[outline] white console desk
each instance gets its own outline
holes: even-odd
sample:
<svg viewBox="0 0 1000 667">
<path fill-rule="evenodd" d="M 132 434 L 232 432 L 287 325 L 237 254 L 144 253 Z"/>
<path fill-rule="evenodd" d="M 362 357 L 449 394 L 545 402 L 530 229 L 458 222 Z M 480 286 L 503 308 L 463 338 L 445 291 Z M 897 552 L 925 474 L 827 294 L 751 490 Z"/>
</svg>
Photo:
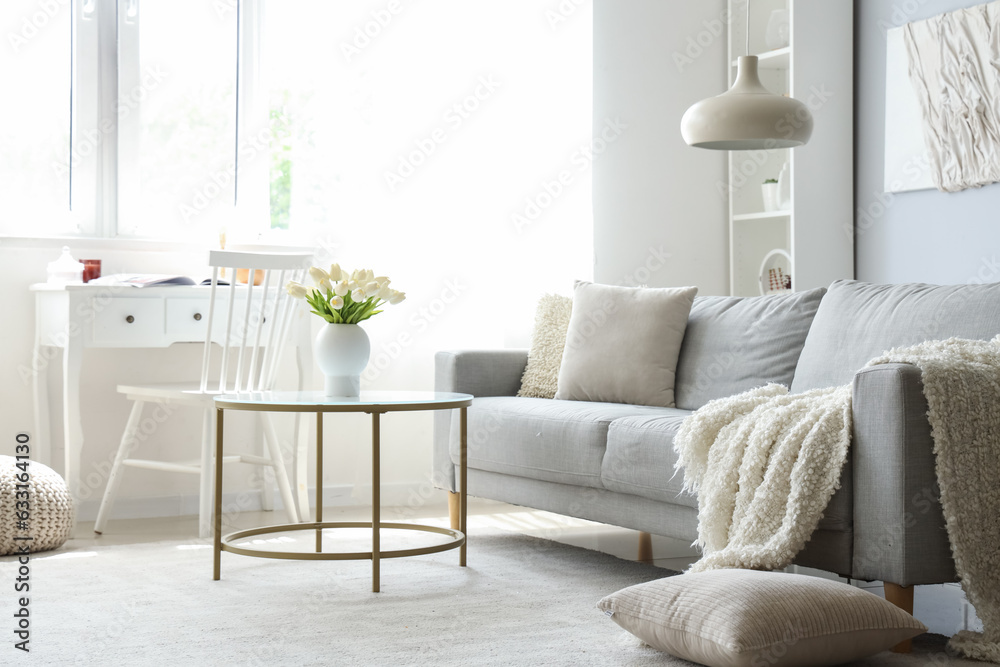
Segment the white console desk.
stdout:
<svg viewBox="0 0 1000 667">
<path fill-rule="evenodd" d="M 30 287 L 36 302 L 34 350 L 34 393 L 35 423 L 38 458 L 45 464 L 52 465 L 50 408 L 48 399 L 47 360 L 55 359 L 53 348 L 62 348 L 63 385 L 62 393 L 65 458 L 63 471 L 72 497 L 79 499 L 81 452 L 85 442 L 80 411 L 80 373 L 84 351 L 89 348 L 164 348 L 179 342 L 205 342 L 210 286 L 124 287 L 82 284 L 63 286 L 36 284 Z M 312 353 L 308 322 L 301 312 L 294 320 L 289 342 L 295 344 L 299 391 L 303 390 L 303 379 L 312 367 Z M 306 485 L 306 459 L 307 433 L 301 432 L 296 439 L 293 488 L 303 517 L 308 516 L 308 499 Z M 221 340 L 225 332 L 213 332 L 213 341 Z"/>
</svg>

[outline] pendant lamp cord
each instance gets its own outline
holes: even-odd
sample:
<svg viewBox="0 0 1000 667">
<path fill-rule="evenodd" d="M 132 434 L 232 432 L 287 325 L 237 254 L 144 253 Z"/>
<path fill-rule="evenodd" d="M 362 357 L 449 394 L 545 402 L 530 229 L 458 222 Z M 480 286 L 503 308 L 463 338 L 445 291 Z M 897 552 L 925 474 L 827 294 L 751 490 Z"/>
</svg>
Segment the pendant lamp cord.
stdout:
<svg viewBox="0 0 1000 667">
<path fill-rule="evenodd" d="M 750 0 L 746 0 L 747 7 L 746 26 L 746 54 L 750 56 Z"/>
</svg>

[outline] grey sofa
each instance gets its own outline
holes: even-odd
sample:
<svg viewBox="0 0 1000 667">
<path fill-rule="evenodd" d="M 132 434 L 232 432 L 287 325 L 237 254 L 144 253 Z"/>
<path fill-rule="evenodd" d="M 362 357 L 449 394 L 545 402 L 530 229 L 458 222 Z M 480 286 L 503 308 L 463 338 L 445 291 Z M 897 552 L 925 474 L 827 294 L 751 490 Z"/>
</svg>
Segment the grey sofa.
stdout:
<svg viewBox="0 0 1000 667">
<path fill-rule="evenodd" d="M 691 541 L 697 531 L 697 500 L 681 491 L 681 474 L 675 475 L 672 441 L 685 417 L 706 402 L 770 382 L 784 383 L 794 392 L 853 383 L 853 442 L 840 484 L 820 524 L 796 563 L 852 578 L 883 581 L 898 587 L 956 581 L 936 483 L 931 437 L 919 371 L 903 363 L 862 369 L 866 362 L 889 348 L 949 337 L 989 339 L 1000 333 L 1000 284 L 948 286 L 871 284 L 838 280 L 829 289 L 766 297 L 697 297 L 691 311 L 676 373 L 676 409 L 516 397 L 528 356 L 525 350 L 443 351 L 436 356 L 436 389 L 471 393 L 476 397 L 469 411 L 468 494 Z M 436 413 L 434 448 L 435 479 L 442 488 L 455 492 L 458 455 L 457 419 L 447 412 Z"/>
</svg>

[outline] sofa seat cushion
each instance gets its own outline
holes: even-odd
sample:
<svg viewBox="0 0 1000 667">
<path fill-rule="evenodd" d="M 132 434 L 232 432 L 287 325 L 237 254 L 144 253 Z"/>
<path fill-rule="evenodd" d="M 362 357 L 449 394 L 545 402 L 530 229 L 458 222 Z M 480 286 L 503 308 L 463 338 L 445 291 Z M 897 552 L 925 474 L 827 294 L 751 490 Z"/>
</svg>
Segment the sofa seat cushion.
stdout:
<svg viewBox="0 0 1000 667">
<path fill-rule="evenodd" d="M 621 418 L 612 422 L 608 431 L 607 448 L 601 471 L 601 479 L 605 489 L 698 509 L 697 496 L 682 491 L 683 472 L 673 473 L 677 457 L 674 450 L 673 441 L 683 421 L 692 411 L 672 409 L 668 415 L 639 415 Z M 817 529 L 845 533 L 851 532 L 853 527 L 853 489 L 852 468 L 849 459 L 841 474 L 840 485 L 823 514 Z"/>
<path fill-rule="evenodd" d="M 684 473 L 673 471 L 677 456 L 674 450 L 673 441 L 684 419 L 693 412 L 672 408 L 667 415 L 638 415 L 620 418 L 611 423 L 608 434 L 607 449 L 601 468 L 601 479 L 606 489 L 644 497 L 654 500 L 678 504 L 697 509 L 697 498 L 682 491 Z"/>
<path fill-rule="evenodd" d="M 601 473 L 610 424 L 620 418 L 634 416 L 657 416 L 678 412 L 670 408 L 518 397 L 484 397 L 474 399 L 468 414 L 468 464 L 470 468 L 553 482 L 597 488 L 602 488 Z M 458 419 L 452 421 L 451 458 L 454 463 L 459 464 Z"/>
</svg>

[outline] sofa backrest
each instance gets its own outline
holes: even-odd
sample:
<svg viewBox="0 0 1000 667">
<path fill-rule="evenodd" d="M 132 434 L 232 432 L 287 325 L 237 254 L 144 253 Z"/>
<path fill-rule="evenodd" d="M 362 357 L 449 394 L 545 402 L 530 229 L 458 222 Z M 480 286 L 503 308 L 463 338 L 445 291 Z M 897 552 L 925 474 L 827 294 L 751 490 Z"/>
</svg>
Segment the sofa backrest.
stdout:
<svg viewBox="0 0 1000 667">
<path fill-rule="evenodd" d="M 711 400 L 729 396 L 772 382 L 790 385 L 811 324 L 826 290 L 819 288 L 796 293 L 758 297 L 696 297 L 690 312 L 677 366 L 675 385 L 675 403 L 678 408 L 695 410 Z"/>
<path fill-rule="evenodd" d="M 831 285 L 814 319 L 799 360 L 791 387 L 794 393 L 817 388 L 843 385 L 851 382 L 855 373 L 871 359 L 894 347 L 913 345 L 928 340 L 938 340 L 953 337 L 988 340 L 1000 333 L 1000 284 L 938 286 L 923 284 L 880 285 L 854 281 L 837 281 Z"/>
</svg>

